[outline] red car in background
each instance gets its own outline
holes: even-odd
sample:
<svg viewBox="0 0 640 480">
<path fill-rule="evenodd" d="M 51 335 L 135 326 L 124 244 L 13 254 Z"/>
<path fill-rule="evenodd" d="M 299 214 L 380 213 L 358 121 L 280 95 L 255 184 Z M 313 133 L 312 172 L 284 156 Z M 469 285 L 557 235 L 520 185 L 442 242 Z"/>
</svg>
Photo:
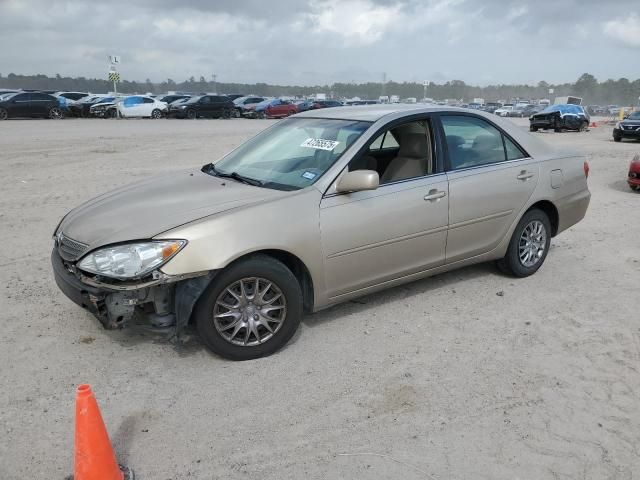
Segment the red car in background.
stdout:
<svg viewBox="0 0 640 480">
<path fill-rule="evenodd" d="M 636 155 L 631 162 L 629 169 L 627 181 L 631 189 L 636 191 L 640 191 L 640 155 Z"/>
<path fill-rule="evenodd" d="M 279 100 L 273 104 L 269 105 L 264 111 L 266 118 L 282 118 L 298 113 L 298 108 L 296 104 L 289 100 Z"/>
</svg>

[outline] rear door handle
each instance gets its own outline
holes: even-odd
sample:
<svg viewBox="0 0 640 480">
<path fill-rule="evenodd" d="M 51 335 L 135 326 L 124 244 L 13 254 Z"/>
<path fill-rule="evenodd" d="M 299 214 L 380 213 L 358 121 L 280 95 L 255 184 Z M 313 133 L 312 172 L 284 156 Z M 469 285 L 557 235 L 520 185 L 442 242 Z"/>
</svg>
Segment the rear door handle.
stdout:
<svg viewBox="0 0 640 480">
<path fill-rule="evenodd" d="M 431 190 L 430 190 L 428 194 L 424 196 L 424 200 L 427 201 L 433 201 L 437 200 L 446 196 L 446 192 L 444 191 L 439 191 L 435 189 Z"/>
<path fill-rule="evenodd" d="M 520 173 L 516 178 L 520 180 L 525 181 L 534 176 L 534 173 L 530 173 L 525 170 L 524 170 L 520 172 Z"/>
</svg>

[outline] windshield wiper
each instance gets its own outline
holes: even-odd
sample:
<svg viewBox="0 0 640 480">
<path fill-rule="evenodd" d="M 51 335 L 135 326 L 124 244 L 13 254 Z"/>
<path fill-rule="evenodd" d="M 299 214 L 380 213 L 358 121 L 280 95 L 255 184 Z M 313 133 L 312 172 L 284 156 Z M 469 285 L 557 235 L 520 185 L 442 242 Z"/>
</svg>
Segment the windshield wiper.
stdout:
<svg viewBox="0 0 640 480">
<path fill-rule="evenodd" d="M 242 183 L 254 186 L 262 187 L 264 184 L 262 181 L 255 179 L 243 176 L 234 171 L 229 173 L 223 172 L 216 169 L 214 164 L 212 163 L 203 166 L 202 171 L 206 173 L 213 174 L 218 177 L 223 178 L 230 178 Z"/>
</svg>

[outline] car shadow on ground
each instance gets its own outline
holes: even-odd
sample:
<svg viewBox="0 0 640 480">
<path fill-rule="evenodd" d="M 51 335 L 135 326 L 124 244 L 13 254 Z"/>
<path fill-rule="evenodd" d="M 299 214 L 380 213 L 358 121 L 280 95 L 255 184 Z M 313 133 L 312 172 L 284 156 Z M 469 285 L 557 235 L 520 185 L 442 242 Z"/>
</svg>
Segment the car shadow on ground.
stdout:
<svg viewBox="0 0 640 480">
<path fill-rule="evenodd" d="M 427 294 L 433 291 L 450 288 L 452 294 L 455 294 L 455 286 L 461 282 L 489 275 L 503 276 L 492 261 L 484 263 L 470 266 L 418 280 L 374 293 L 330 307 L 317 313 L 305 316 L 302 321 L 307 327 L 313 328 L 318 325 L 340 319 L 342 317 L 349 315 L 362 313 L 388 303 L 409 299 L 416 296 Z"/>
<path fill-rule="evenodd" d="M 377 292 L 342 303 L 313 314 L 308 314 L 303 317 L 301 323 L 310 328 L 333 321 L 337 321 L 346 316 L 363 313 L 389 303 L 405 300 L 439 290 L 450 289 L 452 295 L 455 295 L 455 286 L 463 282 L 486 276 L 503 276 L 507 282 L 510 277 L 501 274 L 493 262 L 486 262 L 426 278 Z M 159 345 L 170 345 L 179 357 L 186 357 L 206 351 L 214 358 L 222 359 L 213 353 L 209 352 L 199 338 L 194 325 L 190 323 L 177 338 L 174 327 L 162 332 L 152 330 L 147 324 L 133 320 L 123 330 L 107 331 L 112 340 L 124 348 L 129 348 L 150 342 Z M 289 342 L 281 350 L 286 349 L 297 342 L 302 333 L 300 327 Z"/>
<path fill-rule="evenodd" d="M 632 190 L 626 180 L 619 180 L 607 185 L 613 190 L 614 190 L 634 195 L 640 194 L 640 191 L 636 191 Z"/>
</svg>

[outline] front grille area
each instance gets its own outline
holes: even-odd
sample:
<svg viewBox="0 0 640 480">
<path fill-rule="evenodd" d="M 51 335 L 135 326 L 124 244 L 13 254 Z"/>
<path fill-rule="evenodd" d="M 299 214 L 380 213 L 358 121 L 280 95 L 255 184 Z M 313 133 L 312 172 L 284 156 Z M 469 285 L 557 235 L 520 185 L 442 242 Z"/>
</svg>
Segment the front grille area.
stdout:
<svg viewBox="0 0 640 480">
<path fill-rule="evenodd" d="M 62 233 L 58 235 L 57 240 L 58 251 L 60 255 L 64 260 L 69 261 L 75 261 L 85 253 L 88 249 L 88 245 L 78 242 L 65 236 Z"/>
</svg>

